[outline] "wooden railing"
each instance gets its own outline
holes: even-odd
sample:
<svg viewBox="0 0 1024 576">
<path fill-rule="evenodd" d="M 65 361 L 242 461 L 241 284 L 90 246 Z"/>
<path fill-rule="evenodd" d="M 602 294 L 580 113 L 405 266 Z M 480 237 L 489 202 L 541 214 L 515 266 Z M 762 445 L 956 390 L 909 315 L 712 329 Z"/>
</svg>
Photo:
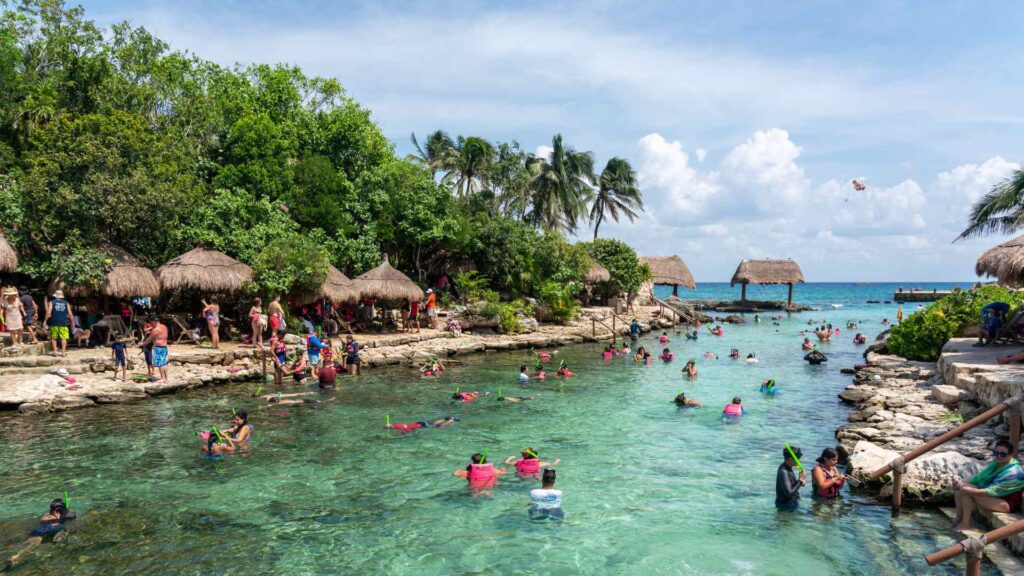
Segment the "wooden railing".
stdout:
<svg viewBox="0 0 1024 576">
<path fill-rule="evenodd" d="M 977 538 L 968 538 L 952 546 L 929 555 L 925 559 L 928 565 L 933 566 L 950 560 L 963 554 L 967 554 L 966 576 L 980 576 L 981 562 L 985 546 L 1024 532 L 1024 520 L 1009 524 L 986 533 Z"/>
</svg>

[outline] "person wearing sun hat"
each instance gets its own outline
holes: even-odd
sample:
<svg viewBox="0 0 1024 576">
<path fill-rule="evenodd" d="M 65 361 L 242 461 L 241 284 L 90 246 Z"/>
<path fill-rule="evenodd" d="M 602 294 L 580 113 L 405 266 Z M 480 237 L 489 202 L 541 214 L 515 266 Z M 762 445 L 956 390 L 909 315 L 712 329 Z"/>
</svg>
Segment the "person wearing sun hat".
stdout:
<svg viewBox="0 0 1024 576">
<path fill-rule="evenodd" d="M 426 292 L 426 307 L 429 319 L 431 329 L 436 329 L 437 319 L 436 295 L 432 289 L 428 289 Z"/>
<path fill-rule="evenodd" d="M 71 333 L 75 326 L 75 319 L 71 312 L 71 306 L 60 289 L 53 293 L 53 299 L 47 303 L 44 327 L 48 330 L 53 353 L 66 357 L 67 349 L 67 343 Z M 58 353 L 58 341 L 61 345 Z"/>
<path fill-rule="evenodd" d="M 18 291 L 12 287 L 10 288 L 4 288 L 2 292 L 2 306 L 4 317 L 4 323 L 7 330 L 11 336 L 12 345 L 17 346 L 21 345 L 21 338 L 24 325 L 25 310 L 21 302 L 18 298 Z"/>
</svg>

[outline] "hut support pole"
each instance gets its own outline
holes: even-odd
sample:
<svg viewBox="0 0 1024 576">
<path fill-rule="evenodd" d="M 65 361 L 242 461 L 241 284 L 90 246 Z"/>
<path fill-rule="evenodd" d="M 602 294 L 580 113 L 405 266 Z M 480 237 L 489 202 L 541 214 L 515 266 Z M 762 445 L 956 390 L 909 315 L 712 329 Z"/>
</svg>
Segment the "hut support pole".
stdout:
<svg viewBox="0 0 1024 576">
<path fill-rule="evenodd" d="M 673 287 L 673 296 L 679 297 L 678 296 L 678 284 L 674 284 Z"/>
<path fill-rule="evenodd" d="M 1019 447 L 1021 432 L 1021 400 L 1011 403 L 1005 415 L 1009 420 L 1009 440 L 1014 452 L 1019 452 Z"/>
<path fill-rule="evenodd" d="M 902 504 L 902 487 L 904 478 L 904 474 L 901 472 L 894 472 L 893 478 L 892 497 L 892 510 L 894 513 L 899 512 Z"/>
<path fill-rule="evenodd" d="M 596 319 L 592 317 L 592 337 L 596 338 Z"/>
<path fill-rule="evenodd" d="M 613 312 L 612 317 L 612 330 L 613 344 L 615 344 L 617 340 L 616 320 L 616 316 Z M 1018 417 L 1018 421 L 1019 423 L 1019 419 Z"/>
<path fill-rule="evenodd" d="M 788 298 L 787 302 L 790 307 L 792 306 L 793 286 L 791 282 L 789 285 L 788 283 Z"/>
<path fill-rule="evenodd" d="M 741 302 L 746 303 L 746 290 L 747 284 L 748 283 L 745 282 L 741 283 Z"/>
<path fill-rule="evenodd" d="M 261 384 L 262 385 L 266 384 L 267 370 L 266 355 L 266 351 L 262 346 L 261 348 L 262 372 L 263 380 Z"/>
</svg>

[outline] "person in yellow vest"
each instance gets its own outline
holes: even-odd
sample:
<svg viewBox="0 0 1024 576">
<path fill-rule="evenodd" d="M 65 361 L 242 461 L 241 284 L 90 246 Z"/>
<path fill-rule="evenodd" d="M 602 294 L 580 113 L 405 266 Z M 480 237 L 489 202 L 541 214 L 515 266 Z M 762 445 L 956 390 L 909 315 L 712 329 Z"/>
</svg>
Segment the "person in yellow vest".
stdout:
<svg viewBox="0 0 1024 576">
<path fill-rule="evenodd" d="M 896 317 L 897 317 L 897 323 L 900 324 L 902 323 L 903 313 L 903 305 L 899 304 Z"/>
</svg>

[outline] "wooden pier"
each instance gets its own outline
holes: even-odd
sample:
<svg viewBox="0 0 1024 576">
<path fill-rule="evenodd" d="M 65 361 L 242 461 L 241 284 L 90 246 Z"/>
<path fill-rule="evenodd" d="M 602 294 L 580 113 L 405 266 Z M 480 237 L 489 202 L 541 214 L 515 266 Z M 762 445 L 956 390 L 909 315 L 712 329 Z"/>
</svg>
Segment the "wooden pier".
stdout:
<svg viewBox="0 0 1024 576">
<path fill-rule="evenodd" d="M 930 302 L 938 300 L 954 292 L 951 290 L 939 290 L 935 289 L 931 290 L 915 289 L 906 290 L 902 289 L 897 289 L 892 299 L 897 302 Z"/>
</svg>

